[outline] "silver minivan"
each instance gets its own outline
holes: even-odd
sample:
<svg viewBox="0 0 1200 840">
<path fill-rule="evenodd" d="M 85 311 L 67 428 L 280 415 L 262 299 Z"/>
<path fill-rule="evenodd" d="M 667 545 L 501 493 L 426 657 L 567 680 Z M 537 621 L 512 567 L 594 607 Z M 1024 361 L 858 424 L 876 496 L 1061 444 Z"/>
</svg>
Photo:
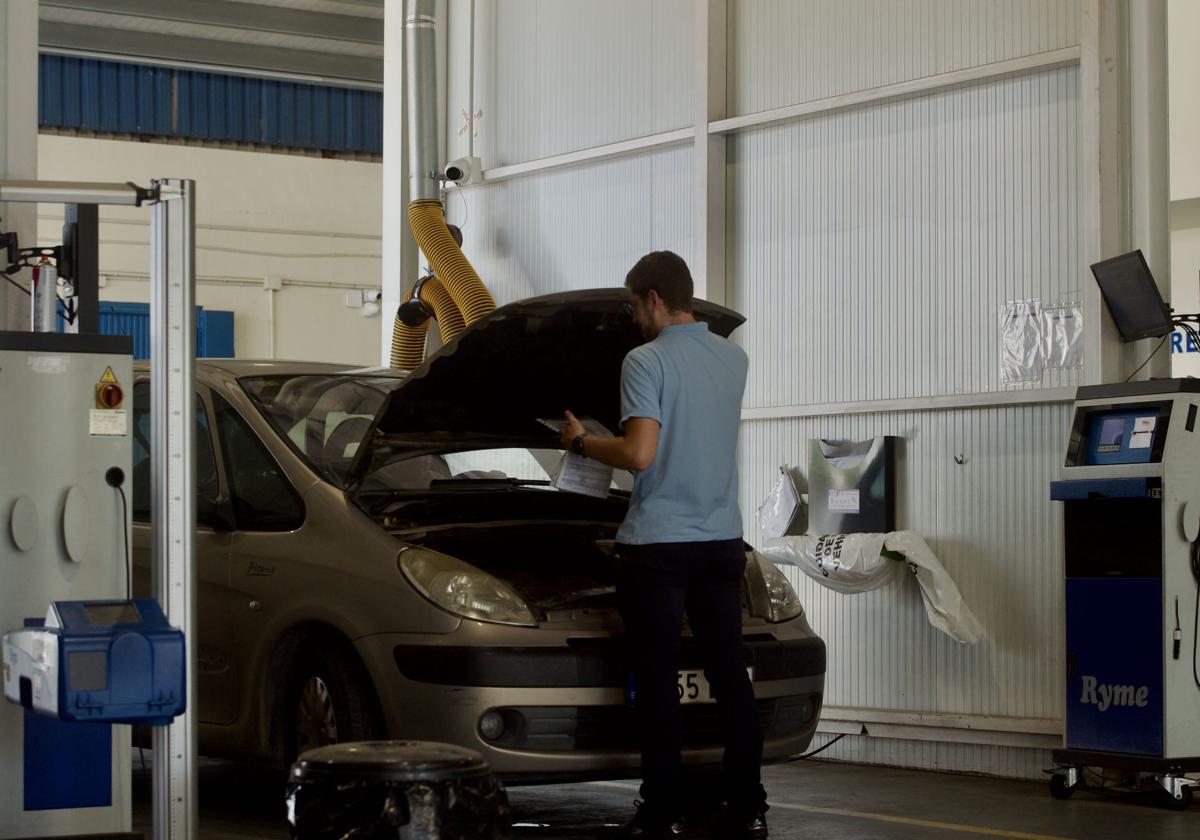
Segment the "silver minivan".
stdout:
<svg viewBox="0 0 1200 840">
<path fill-rule="evenodd" d="M 622 357 L 642 339 L 626 309 L 623 289 L 556 294 L 509 304 L 476 322 L 412 373 L 303 362 L 198 360 L 196 418 L 198 628 L 196 676 L 200 750 L 206 755 L 286 764 L 304 750 L 327 743 L 385 737 L 444 741 L 475 749 L 509 782 L 636 776 L 639 760 L 614 582 L 614 536 L 626 509 L 632 476 L 616 473 L 606 497 L 558 491 L 553 484 L 562 454 L 557 435 L 538 419 L 559 417 L 567 407 L 614 430 L 619 420 L 618 387 Z M 824 683 L 826 646 L 810 627 L 795 592 L 778 569 L 747 546 L 744 641 L 761 718 L 767 760 L 785 758 L 806 748 L 817 725 Z M 679 683 L 687 764 L 718 764 L 719 721 L 698 654 L 685 628 Z M 149 589 L 149 372 L 142 367 L 135 386 L 133 506 L 136 586 Z M 744 320 L 732 311 L 698 300 L 695 313 L 716 333 L 729 335 Z"/>
</svg>

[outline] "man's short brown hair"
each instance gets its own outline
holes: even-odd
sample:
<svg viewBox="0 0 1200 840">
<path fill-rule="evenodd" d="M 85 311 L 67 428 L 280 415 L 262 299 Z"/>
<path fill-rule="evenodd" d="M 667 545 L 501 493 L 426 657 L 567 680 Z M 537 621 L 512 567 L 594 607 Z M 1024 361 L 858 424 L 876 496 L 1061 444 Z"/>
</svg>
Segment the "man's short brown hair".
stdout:
<svg viewBox="0 0 1200 840">
<path fill-rule="evenodd" d="M 692 312 L 694 284 L 686 262 L 674 252 L 664 250 L 651 252 L 642 257 L 629 271 L 625 280 L 625 287 L 642 299 L 648 298 L 651 290 L 656 291 L 670 312 Z"/>
</svg>

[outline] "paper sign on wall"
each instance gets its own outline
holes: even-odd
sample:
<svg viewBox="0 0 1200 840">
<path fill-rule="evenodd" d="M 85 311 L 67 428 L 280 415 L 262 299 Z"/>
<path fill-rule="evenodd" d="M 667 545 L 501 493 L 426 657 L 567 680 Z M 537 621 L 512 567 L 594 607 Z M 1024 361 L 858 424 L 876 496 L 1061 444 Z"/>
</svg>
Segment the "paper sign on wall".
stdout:
<svg viewBox="0 0 1200 840">
<path fill-rule="evenodd" d="M 860 490 L 830 490 L 828 497 L 828 510 L 832 512 L 858 514 L 860 510 Z"/>
</svg>

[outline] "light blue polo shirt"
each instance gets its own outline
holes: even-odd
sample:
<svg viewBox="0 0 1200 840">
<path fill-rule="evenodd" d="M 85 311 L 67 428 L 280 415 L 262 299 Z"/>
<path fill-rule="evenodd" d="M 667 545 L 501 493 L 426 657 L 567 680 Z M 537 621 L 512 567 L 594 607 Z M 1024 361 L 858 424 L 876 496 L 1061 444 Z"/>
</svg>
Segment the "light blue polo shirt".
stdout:
<svg viewBox="0 0 1200 840">
<path fill-rule="evenodd" d="M 656 457 L 649 467 L 637 474 L 628 513 L 617 535 L 617 542 L 635 545 L 735 539 L 744 535 L 738 496 L 737 443 L 748 364 L 746 353 L 732 342 L 711 333 L 705 323 L 666 325 L 655 339 L 630 351 L 624 360 L 621 377 L 621 424 L 637 416 L 659 421 L 661 428 Z"/>
</svg>

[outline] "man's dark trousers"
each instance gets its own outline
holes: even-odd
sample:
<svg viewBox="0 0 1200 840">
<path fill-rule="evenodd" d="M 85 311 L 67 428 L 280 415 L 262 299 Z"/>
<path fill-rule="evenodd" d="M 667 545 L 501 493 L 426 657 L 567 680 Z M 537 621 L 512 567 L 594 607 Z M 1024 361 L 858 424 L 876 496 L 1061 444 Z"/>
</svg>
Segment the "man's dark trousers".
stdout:
<svg viewBox="0 0 1200 840">
<path fill-rule="evenodd" d="M 757 706 L 747 669 L 742 631 L 743 581 L 746 558 L 743 540 L 734 540 L 619 546 L 618 588 L 629 653 L 637 688 L 637 713 L 642 759 L 642 796 L 651 812 L 667 819 L 682 814 L 687 804 L 681 765 L 682 730 L 677 683 L 680 660 L 682 623 L 685 611 L 713 694 L 717 701 L 724 747 L 723 778 L 731 815 L 742 816 L 766 811 L 765 793 L 761 785 L 762 738 Z"/>
</svg>

